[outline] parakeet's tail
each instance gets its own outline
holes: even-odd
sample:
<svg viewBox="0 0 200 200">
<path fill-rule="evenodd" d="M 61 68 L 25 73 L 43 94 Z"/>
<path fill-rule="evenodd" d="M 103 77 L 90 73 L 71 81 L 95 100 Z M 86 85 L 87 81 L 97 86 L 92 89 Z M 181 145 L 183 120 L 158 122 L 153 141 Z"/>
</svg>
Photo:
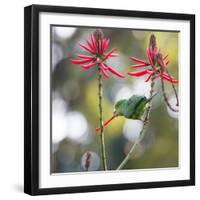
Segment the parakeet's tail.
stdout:
<svg viewBox="0 0 200 200">
<path fill-rule="evenodd" d="M 112 117 L 107 120 L 103 125 L 103 127 L 107 126 L 114 118 L 118 116 L 115 112 L 114 112 Z M 95 131 L 100 131 L 101 129 L 101 127 L 99 127 L 95 129 L 97 130 Z"/>
</svg>

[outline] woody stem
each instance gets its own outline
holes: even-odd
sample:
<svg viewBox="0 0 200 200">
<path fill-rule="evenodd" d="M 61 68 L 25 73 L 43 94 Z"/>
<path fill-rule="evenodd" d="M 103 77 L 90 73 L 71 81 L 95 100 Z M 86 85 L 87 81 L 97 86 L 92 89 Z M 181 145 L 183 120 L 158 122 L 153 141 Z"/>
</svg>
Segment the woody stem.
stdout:
<svg viewBox="0 0 200 200">
<path fill-rule="evenodd" d="M 176 106 L 179 106 L 179 101 L 178 96 L 174 83 L 172 82 L 172 78 L 167 68 L 166 71 L 169 76 L 171 80 L 172 87 L 176 98 L 177 102 Z"/>
<path fill-rule="evenodd" d="M 154 92 L 155 78 L 155 71 L 152 75 L 151 80 L 150 98 L 149 96 L 150 100 L 151 99 L 146 109 L 146 113 L 145 114 L 143 123 L 144 123 L 141 131 L 140 132 L 140 133 L 139 137 L 132 146 L 128 153 L 124 159 L 117 168 L 116 170 L 120 170 L 121 169 L 126 165 L 135 149 L 136 149 L 137 146 L 141 141 L 143 139 L 146 128 L 149 121 L 151 107 L 152 105 L 152 97 Z M 152 67 L 153 69 L 154 71 L 154 67 Z"/>
<path fill-rule="evenodd" d="M 103 85 L 101 72 L 100 67 L 99 65 L 98 67 L 98 89 L 99 105 L 99 126 L 101 127 L 100 134 L 100 146 L 102 159 L 103 169 L 106 170 L 107 170 L 106 153 L 105 147 L 104 130 L 102 117 L 103 113 L 102 102 L 102 85 Z"/>
<path fill-rule="evenodd" d="M 165 102 L 171 111 L 172 110 L 174 112 L 178 112 L 178 109 L 173 108 L 169 102 L 165 89 L 164 82 L 164 81 L 161 77 L 161 86 L 164 99 Z M 179 104 L 178 97 L 174 84 L 173 85 L 172 80 L 171 75 L 170 77 L 168 70 L 167 72 L 171 80 L 172 87 L 174 91 L 176 97 L 177 103 L 177 107 Z M 162 78 L 163 71 L 162 67 L 161 70 L 161 76 Z"/>
</svg>

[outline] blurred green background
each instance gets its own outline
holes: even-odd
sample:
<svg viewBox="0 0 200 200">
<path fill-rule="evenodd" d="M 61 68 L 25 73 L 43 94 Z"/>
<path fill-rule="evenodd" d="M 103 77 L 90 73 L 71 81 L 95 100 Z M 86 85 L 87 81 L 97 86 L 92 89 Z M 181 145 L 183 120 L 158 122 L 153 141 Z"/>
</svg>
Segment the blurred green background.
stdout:
<svg viewBox="0 0 200 200">
<path fill-rule="evenodd" d="M 98 125 L 98 98 L 97 68 L 94 67 L 88 70 L 84 70 L 77 65 L 73 65 L 69 60 L 76 57 L 78 53 L 86 54 L 85 50 L 79 46 L 78 42 L 86 43 L 85 39 L 96 29 L 89 28 L 80 28 L 51 26 L 51 51 L 52 59 L 51 63 L 52 70 L 51 77 L 52 89 L 51 93 L 52 97 L 52 148 L 51 173 L 76 172 L 85 171 L 84 166 L 86 152 L 91 152 L 91 165 L 88 169 L 92 171 L 102 170 L 99 137 L 95 130 Z M 165 105 L 160 88 L 160 80 L 156 79 L 156 90 L 160 91 L 153 101 L 153 107 L 151 114 L 150 122 L 144 138 L 127 164 L 124 169 L 138 169 L 153 168 L 178 167 L 178 114 L 170 111 Z M 104 35 L 110 39 L 109 49 L 116 48 L 120 56 L 110 59 L 107 63 L 115 69 L 123 74 L 135 70 L 129 67 L 135 63 L 128 58 L 132 56 L 147 60 L 146 53 L 150 35 L 152 31 L 142 30 L 116 29 L 102 29 Z M 117 117 L 105 130 L 105 134 L 108 168 L 114 171 L 123 159 L 138 135 L 141 128 L 141 122 L 137 120 L 126 120 L 121 117 Z M 105 121 L 112 115 L 114 103 L 118 100 L 130 97 L 133 94 L 149 95 L 149 83 L 144 82 L 146 77 L 132 77 L 128 76 L 124 80 L 112 75 L 107 79 L 103 79 L 103 117 Z M 156 36 L 158 45 L 161 49 L 163 55 L 169 54 L 169 58 L 170 62 L 168 66 L 171 74 L 178 79 L 178 32 L 159 32 L 153 31 Z M 175 105 L 175 101 L 171 86 L 168 82 L 165 82 L 167 92 L 170 98 L 171 103 Z"/>
</svg>

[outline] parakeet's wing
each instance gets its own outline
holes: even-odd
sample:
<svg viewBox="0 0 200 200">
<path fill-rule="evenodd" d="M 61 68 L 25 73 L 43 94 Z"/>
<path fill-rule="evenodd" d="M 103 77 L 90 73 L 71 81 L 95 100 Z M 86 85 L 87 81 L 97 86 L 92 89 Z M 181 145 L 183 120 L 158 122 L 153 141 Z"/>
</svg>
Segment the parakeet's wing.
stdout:
<svg viewBox="0 0 200 200">
<path fill-rule="evenodd" d="M 147 99 L 145 98 L 147 97 L 143 96 L 133 95 L 126 103 L 126 105 L 124 111 L 124 116 L 127 118 L 136 119 L 138 115 L 137 113 L 138 109 L 137 109 L 140 104 Z"/>
</svg>

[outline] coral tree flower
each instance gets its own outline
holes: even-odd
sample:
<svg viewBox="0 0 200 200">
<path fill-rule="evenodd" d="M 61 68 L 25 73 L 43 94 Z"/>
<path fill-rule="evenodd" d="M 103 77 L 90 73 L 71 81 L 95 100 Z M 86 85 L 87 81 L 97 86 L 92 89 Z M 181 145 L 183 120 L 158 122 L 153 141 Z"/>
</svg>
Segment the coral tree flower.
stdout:
<svg viewBox="0 0 200 200">
<path fill-rule="evenodd" d="M 135 76 L 137 77 L 139 76 L 148 75 L 145 81 L 146 82 L 148 82 L 151 78 L 154 72 L 155 74 L 155 78 L 161 78 L 172 83 L 178 83 L 178 81 L 167 73 L 166 74 L 165 70 L 168 64 L 169 64 L 168 55 L 167 55 L 163 57 L 161 53 L 160 54 L 160 49 L 156 47 L 155 41 L 155 37 L 152 33 L 150 40 L 150 43 L 149 48 L 146 49 L 146 53 L 148 60 L 149 61 L 142 60 L 134 57 L 130 57 L 130 59 L 138 63 L 138 64 L 131 66 L 133 68 L 141 68 L 145 67 L 146 68 L 138 71 L 131 72 L 127 73 L 131 76 Z"/>
<path fill-rule="evenodd" d="M 71 59 L 71 62 L 74 64 L 80 65 L 80 67 L 86 70 L 90 69 L 91 67 L 98 66 L 102 73 L 105 78 L 109 78 L 109 74 L 107 73 L 108 71 L 117 76 L 121 78 L 124 78 L 125 76 L 115 70 L 110 66 L 105 63 L 105 61 L 112 57 L 116 57 L 118 55 L 115 53 L 115 49 L 113 48 L 109 51 L 106 53 L 107 48 L 108 50 L 109 40 L 108 38 L 104 38 L 102 37 L 102 33 L 99 29 L 92 34 L 90 34 L 90 39 L 86 39 L 86 41 L 87 45 L 80 43 L 78 44 L 90 54 L 88 55 L 78 54 L 77 57 L 82 59 L 77 60 L 75 59 Z"/>
</svg>

